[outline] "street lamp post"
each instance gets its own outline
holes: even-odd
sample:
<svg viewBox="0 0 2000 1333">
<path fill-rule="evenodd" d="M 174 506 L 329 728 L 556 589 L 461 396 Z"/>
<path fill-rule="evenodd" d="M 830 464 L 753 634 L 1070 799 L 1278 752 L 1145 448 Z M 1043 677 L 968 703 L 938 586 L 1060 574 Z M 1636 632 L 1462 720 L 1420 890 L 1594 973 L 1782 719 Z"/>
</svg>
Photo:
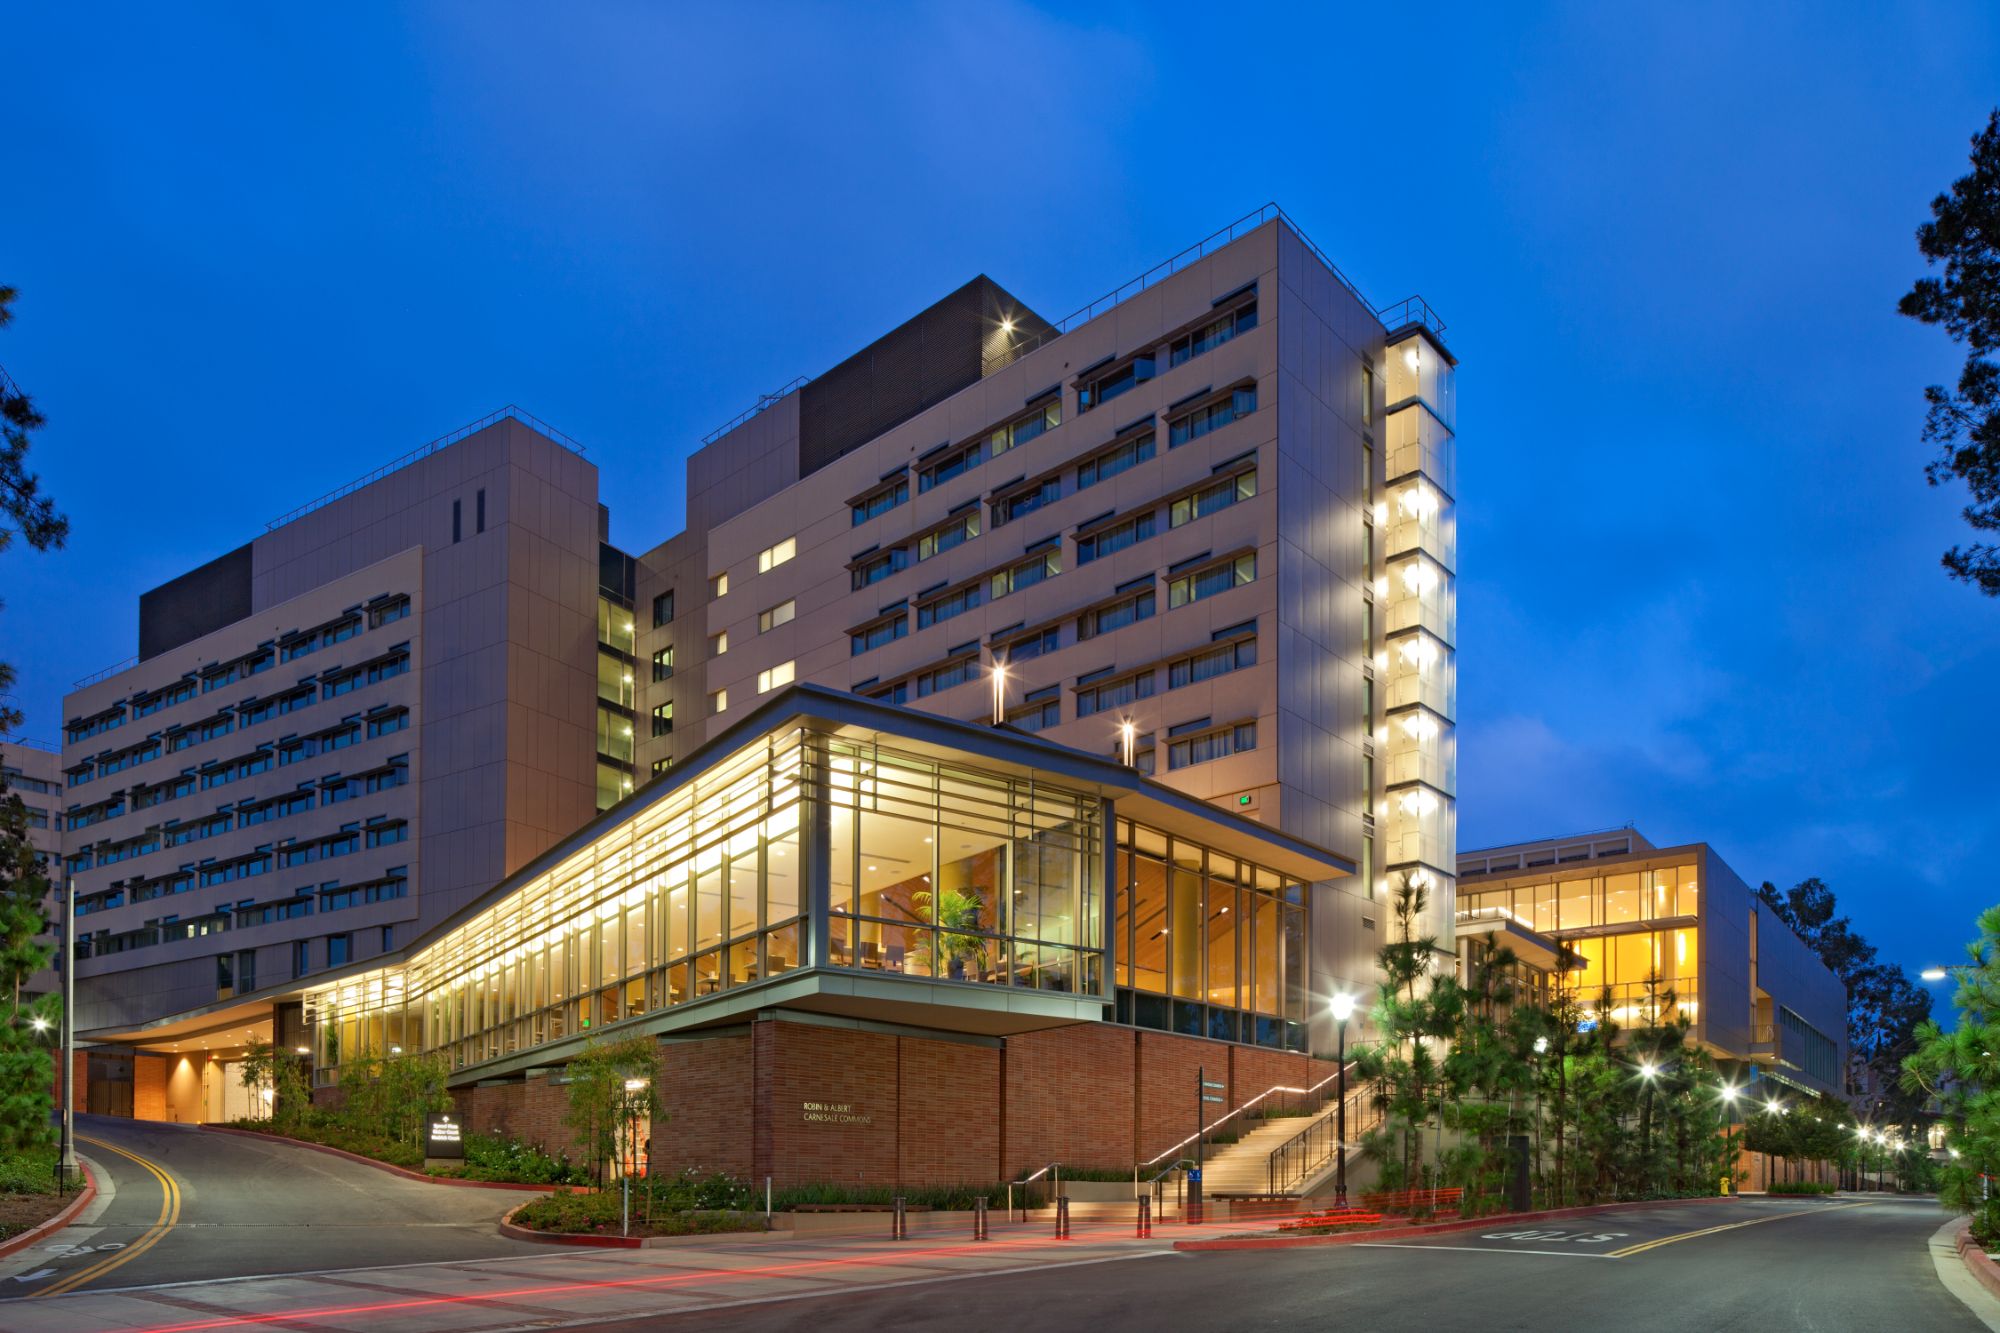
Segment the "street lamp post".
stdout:
<svg viewBox="0 0 2000 1333">
<path fill-rule="evenodd" d="M 1740 1091 L 1735 1084 L 1725 1084 L 1720 1092 L 1727 1108 L 1725 1112 L 1727 1117 L 1725 1129 L 1726 1157 L 1728 1172 L 1726 1194 L 1736 1194 L 1737 1163 L 1733 1137 L 1735 1106 Z"/>
<path fill-rule="evenodd" d="M 1533 1049 L 1537 1058 L 1535 1072 L 1534 1161 L 1535 1176 L 1539 1179 L 1541 1170 L 1542 1132 L 1542 1082 L 1544 1060 L 1549 1048 L 1549 1038 L 1545 1035 L 1535 1038 Z"/>
<path fill-rule="evenodd" d="M 61 1137 L 58 1164 L 58 1178 L 65 1182 L 74 1181 L 79 1173 L 74 1144 L 74 1081 L 75 1077 L 74 1036 L 75 890 L 73 878 L 65 873 L 64 887 L 61 976 L 63 998 L 60 1017 L 63 1103 L 61 1110 Z"/>
<path fill-rule="evenodd" d="M 1330 1008 L 1338 1029 L 1337 1069 L 1336 1152 L 1336 1207 L 1347 1206 L 1346 1168 L 1346 1075 L 1345 1042 L 1347 1025 L 1355 1006 L 1353 995 L 1342 992 L 1331 997 Z"/>
</svg>

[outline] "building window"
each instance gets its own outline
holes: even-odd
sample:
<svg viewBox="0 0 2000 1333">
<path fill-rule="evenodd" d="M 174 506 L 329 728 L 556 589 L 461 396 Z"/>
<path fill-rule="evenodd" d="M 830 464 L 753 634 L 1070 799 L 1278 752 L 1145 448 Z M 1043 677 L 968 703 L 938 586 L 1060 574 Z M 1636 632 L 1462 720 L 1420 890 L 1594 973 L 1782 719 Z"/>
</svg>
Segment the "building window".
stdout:
<svg viewBox="0 0 2000 1333">
<path fill-rule="evenodd" d="M 476 491 L 475 516 L 475 533 L 483 533 L 486 525 L 486 491 L 482 488 Z"/>
<path fill-rule="evenodd" d="M 351 961 L 352 953 L 351 935 L 346 933 L 325 936 L 326 956 L 326 964 L 329 968 L 342 966 Z"/>
<path fill-rule="evenodd" d="M 1175 367 L 1231 340 L 1236 336 L 1254 329 L 1257 324 L 1257 303 L 1253 300 L 1215 320 L 1201 329 L 1175 340 L 1170 347 L 1170 367 Z"/>
<path fill-rule="evenodd" d="M 979 514 L 976 508 L 970 508 L 942 526 L 918 538 L 917 560 L 921 562 L 960 545 L 980 534 Z"/>
<path fill-rule="evenodd" d="M 674 705 L 672 701 L 654 706 L 652 710 L 652 737 L 657 738 L 671 735 L 673 731 Z"/>
<path fill-rule="evenodd" d="M 1256 723 L 1248 722 L 1207 730 L 1211 725 L 1206 718 L 1170 729 L 1168 769 L 1173 770 L 1256 749 Z"/>
<path fill-rule="evenodd" d="M 909 485 L 907 477 L 898 477 L 894 482 L 871 493 L 854 502 L 851 507 L 851 526 L 855 526 L 881 515 L 906 502 L 909 496 Z"/>
<path fill-rule="evenodd" d="M 1080 412 L 1086 412 L 1114 399 L 1152 379 L 1155 373 L 1155 362 L 1151 353 L 1147 353 L 1084 383 L 1079 389 L 1078 405 Z"/>
<path fill-rule="evenodd" d="M 908 616 L 904 609 L 899 608 L 891 618 L 880 620 L 850 633 L 851 656 L 857 656 L 905 637 L 909 631 Z"/>
<path fill-rule="evenodd" d="M 861 691 L 868 698 L 897 705 L 907 704 L 909 696 L 909 681 L 899 681 L 890 685 Z"/>
<path fill-rule="evenodd" d="M 719 714 L 727 710 L 728 704 L 728 693 L 726 688 L 711 692 L 708 697 L 709 711 L 711 715 Z"/>
<path fill-rule="evenodd" d="M 991 576 L 992 597 L 996 600 L 1016 591 L 1038 584 L 1061 572 L 1061 553 L 1059 547 L 1052 547 Z"/>
<path fill-rule="evenodd" d="M 1058 650 L 1061 645 L 1060 626 L 1050 626 L 1039 631 L 1007 643 L 998 655 L 1010 664 L 1029 660 Z"/>
<path fill-rule="evenodd" d="M 652 658 L 652 679 L 655 684 L 671 680 L 674 674 L 674 648 L 670 645 L 655 651 Z"/>
<path fill-rule="evenodd" d="M 1156 596 L 1150 576 L 1143 580 L 1144 587 L 1108 604 L 1086 612 L 1078 618 L 1078 639 L 1088 639 L 1150 618 L 1155 614 Z"/>
<path fill-rule="evenodd" d="M 725 571 L 712 576 L 710 580 L 710 598 L 719 598 L 728 594 L 729 588 L 729 574 Z"/>
<path fill-rule="evenodd" d="M 1061 720 L 1059 687 L 1052 685 L 1027 694 L 1020 705 L 1008 712 L 1007 721 L 1018 729 L 1034 733 L 1059 724 Z"/>
<path fill-rule="evenodd" d="M 1084 489 L 1115 476 L 1151 459 L 1155 452 L 1155 435 L 1149 431 L 1082 462 L 1077 469 L 1077 489 Z"/>
<path fill-rule="evenodd" d="M 729 650 L 729 638 L 728 633 L 725 629 L 709 636 L 708 643 L 708 656 L 712 659 L 726 654 Z"/>
<path fill-rule="evenodd" d="M 920 698 L 935 694 L 972 680 L 977 673 L 977 656 L 966 656 L 919 674 L 916 678 L 916 694 Z"/>
<path fill-rule="evenodd" d="M 369 629 L 378 629 L 386 625 L 408 617 L 411 611 L 411 601 L 407 595 L 401 595 L 376 604 L 368 610 Z"/>
<path fill-rule="evenodd" d="M 597 697 L 604 702 L 628 709 L 634 707 L 636 698 L 636 683 L 632 666 L 622 657 L 600 650 L 597 659 Z"/>
<path fill-rule="evenodd" d="M 633 760 L 634 743 L 632 722 L 630 716 L 601 705 L 596 710 L 596 745 L 598 754 L 617 763 L 630 764 Z"/>
<path fill-rule="evenodd" d="M 1156 673 L 1153 669 L 1115 679 L 1106 679 L 1113 669 L 1108 668 L 1080 679 L 1076 689 L 1076 712 L 1079 719 L 1114 709 L 1128 706 L 1155 695 Z"/>
<path fill-rule="evenodd" d="M 675 619 L 675 591 L 669 590 L 654 597 L 652 605 L 652 623 L 655 628 L 666 626 Z"/>
<path fill-rule="evenodd" d="M 1150 538 L 1157 533 L 1157 510 L 1149 510 L 1077 539 L 1077 561 L 1080 566 Z"/>
<path fill-rule="evenodd" d="M 924 629 L 979 607 L 983 602 L 984 584 L 975 582 L 963 586 L 943 596 L 917 606 L 917 629 Z"/>
<path fill-rule="evenodd" d="M 795 674 L 795 661 L 787 661 L 757 673 L 757 690 L 760 695 L 793 682 Z"/>
<path fill-rule="evenodd" d="M 1169 665 L 1169 689 L 1177 689 L 1254 665 L 1257 659 L 1253 623 L 1248 627 L 1254 636 L 1232 643 L 1225 643 L 1174 661 Z M 1218 632 L 1218 637 L 1228 637 L 1243 632 L 1245 626 Z"/>
<path fill-rule="evenodd" d="M 790 599 L 759 613 L 759 634 L 764 633 L 774 628 L 789 623 L 795 618 L 796 606 L 795 599 Z"/>
<path fill-rule="evenodd" d="M 1250 582 L 1256 578 L 1256 557 L 1253 552 L 1225 562 L 1177 576 L 1169 581 L 1169 608 L 1174 609 Z"/>
<path fill-rule="evenodd" d="M 1364 427 L 1372 427 L 1374 419 L 1375 375 L 1372 367 L 1364 363 L 1362 367 L 1362 387 L 1361 420 Z"/>
<path fill-rule="evenodd" d="M 1176 528 L 1196 519 L 1210 515 L 1257 494 L 1257 471 L 1253 468 L 1232 476 L 1223 478 L 1173 502 L 1170 511 L 1170 527 Z"/>
<path fill-rule="evenodd" d="M 310 956 L 310 942 L 306 940 L 296 940 L 291 943 L 291 962 L 292 978 L 297 979 L 305 976 L 311 971 Z"/>
<path fill-rule="evenodd" d="M 1058 395 L 1038 409 L 992 432 L 989 437 L 989 456 L 996 456 L 1035 438 L 1061 423 L 1060 399 Z"/>
<path fill-rule="evenodd" d="M 632 611 L 610 598 L 600 594 L 598 601 L 597 631 L 599 644 L 630 657 L 636 653 L 636 627 Z"/>
<path fill-rule="evenodd" d="M 793 559 L 796 553 L 796 537 L 788 537 L 761 551 L 758 556 L 758 573 L 764 573 Z"/>
<path fill-rule="evenodd" d="M 652 776 L 657 777 L 665 773 L 673 766 L 674 761 L 672 757 L 664 757 L 652 761 Z"/>
<path fill-rule="evenodd" d="M 1233 391 L 1228 396 L 1199 408 L 1170 423 L 1170 448 L 1190 442 L 1257 410 L 1257 389 L 1251 386 Z"/>
<path fill-rule="evenodd" d="M 451 519 L 452 535 L 452 541 L 455 545 L 462 540 L 462 500 L 454 499 L 452 503 Z"/>
<path fill-rule="evenodd" d="M 935 461 L 920 467 L 918 471 L 918 493 L 925 493 L 971 470 L 984 461 L 984 441 L 975 441 L 943 455 Z"/>
<path fill-rule="evenodd" d="M 1031 488 L 1013 492 L 1002 499 L 995 500 L 991 505 L 993 526 L 997 528 L 1059 499 L 1061 494 L 1061 477 L 1054 477 L 1043 480 Z"/>
<path fill-rule="evenodd" d="M 851 586 L 853 590 L 859 590 L 878 582 L 908 567 L 908 547 L 896 546 L 856 560 L 851 567 Z"/>
</svg>

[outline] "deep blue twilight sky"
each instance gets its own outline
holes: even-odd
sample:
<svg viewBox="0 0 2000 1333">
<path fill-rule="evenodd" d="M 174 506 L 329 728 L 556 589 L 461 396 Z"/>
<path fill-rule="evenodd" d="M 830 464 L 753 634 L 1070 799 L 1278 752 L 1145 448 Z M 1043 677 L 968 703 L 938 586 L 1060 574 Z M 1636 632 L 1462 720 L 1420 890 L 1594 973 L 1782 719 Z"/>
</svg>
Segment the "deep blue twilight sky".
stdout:
<svg viewBox="0 0 2000 1333">
<path fill-rule="evenodd" d="M 1963 535 L 1955 496 L 1924 485 L 1920 389 L 1957 369 L 1945 337 L 1897 318 L 1893 303 L 1920 269 L 1911 234 L 2000 93 L 2000 14 L 1985 5 L 1669 5 L 1336 7 L 1073 6 L 534 6 L 481 2 L 416 6 L 31 6 L 12 13 L 0 99 L 9 201 L 0 214 L 0 280 L 22 289 L 0 359 L 49 415 L 35 458 L 75 526 L 67 551 L 0 555 L 0 657 L 17 663 L 29 734 L 53 738 L 68 683 L 134 651 L 137 593 L 260 532 L 264 521 L 497 406 L 514 401 L 586 443 L 614 510 L 614 540 L 641 550 L 680 526 L 683 458 L 705 431 L 800 372 L 817 372 L 982 270 L 1056 318 L 1267 200 L 1277 199 L 1378 303 L 1420 292 L 1442 310 L 1461 361 L 1462 846 L 1634 822 L 1656 841 L 1710 840 L 1749 881 L 1825 876 L 1864 931 L 1912 968 L 1956 952 L 1976 909 L 1997 900 L 2000 607 L 1942 576 L 1936 555 Z"/>
</svg>

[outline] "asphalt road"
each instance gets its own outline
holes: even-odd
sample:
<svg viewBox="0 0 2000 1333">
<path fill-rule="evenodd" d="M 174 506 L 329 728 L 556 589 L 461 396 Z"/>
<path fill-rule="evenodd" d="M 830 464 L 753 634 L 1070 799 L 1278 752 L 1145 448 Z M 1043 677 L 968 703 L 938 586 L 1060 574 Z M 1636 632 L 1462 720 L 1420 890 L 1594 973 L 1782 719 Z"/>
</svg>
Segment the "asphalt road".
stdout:
<svg viewBox="0 0 2000 1333">
<path fill-rule="evenodd" d="M 445 1187 L 407 1180 L 376 1169 L 290 1145 L 166 1124 L 80 1115 L 77 1119 L 78 1150 L 98 1176 L 101 1197 L 50 1243 L 0 1260 L 0 1298 L 155 1284 L 494 1257 L 539 1251 L 537 1246 L 505 1240 L 496 1233 L 498 1216 L 526 1197 L 516 1192 Z"/>
<path fill-rule="evenodd" d="M 726 1311 L 731 1329 L 857 1333 L 970 1325 L 1061 1329 L 1296 1330 L 1343 1327 L 1369 1329 L 1591 1330 L 1773 1333 L 1777 1330 L 1983 1330 L 1990 1326 L 1940 1284 L 1926 1242 L 1948 1218 L 1932 1200 L 1848 1200 L 1748 1199 L 1607 1214 L 1542 1227 L 1449 1233 L 1398 1247 L 1347 1245 L 1302 1249 L 1185 1253 L 1151 1262 L 1105 1264 L 737 1307 Z M 714 1327 L 718 1312 L 647 1320 L 648 1329 Z M 592 1327 L 629 1331 L 640 1325 L 625 1321 Z M 1985 1297 L 1989 1311 L 2000 1321 L 2000 1303 Z"/>
</svg>

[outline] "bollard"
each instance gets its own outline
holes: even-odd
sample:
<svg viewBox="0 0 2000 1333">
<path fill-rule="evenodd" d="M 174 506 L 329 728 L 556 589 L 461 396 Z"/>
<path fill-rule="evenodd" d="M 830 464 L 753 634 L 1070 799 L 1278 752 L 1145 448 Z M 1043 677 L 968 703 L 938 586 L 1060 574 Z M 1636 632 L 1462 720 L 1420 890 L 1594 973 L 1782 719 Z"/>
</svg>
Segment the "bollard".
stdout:
<svg viewBox="0 0 2000 1333">
<path fill-rule="evenodd" d="M 1056 1239 L 1070 1239 L 1069 1199 L 1065 1196 L 1055 1199 L 1056 1213 Z"/>
<path fill-rule="evenodd" d="M 893 1201 L 892 1222 L 892 1240 L 907 1240 L 907 1227 L 906 1200 L 903 1196 L 896 1196 Z"/>
<path fill-rule="evenodd" d="M 982 1196 L 974 1199 L 973 1219 L 974 1241 L 985 1241 L 989 1239 L 988 1230 L 988 1199 Z"/>
<path fill-rule="evenodd" d="M 1152 1234 L 1151 1201 L 1149 1196 L 1142 1195 L 1137 1198 L 1138 1210 L 1136 1236 L 1140 1238 L 1150 1238 Z"/>
</svg>

